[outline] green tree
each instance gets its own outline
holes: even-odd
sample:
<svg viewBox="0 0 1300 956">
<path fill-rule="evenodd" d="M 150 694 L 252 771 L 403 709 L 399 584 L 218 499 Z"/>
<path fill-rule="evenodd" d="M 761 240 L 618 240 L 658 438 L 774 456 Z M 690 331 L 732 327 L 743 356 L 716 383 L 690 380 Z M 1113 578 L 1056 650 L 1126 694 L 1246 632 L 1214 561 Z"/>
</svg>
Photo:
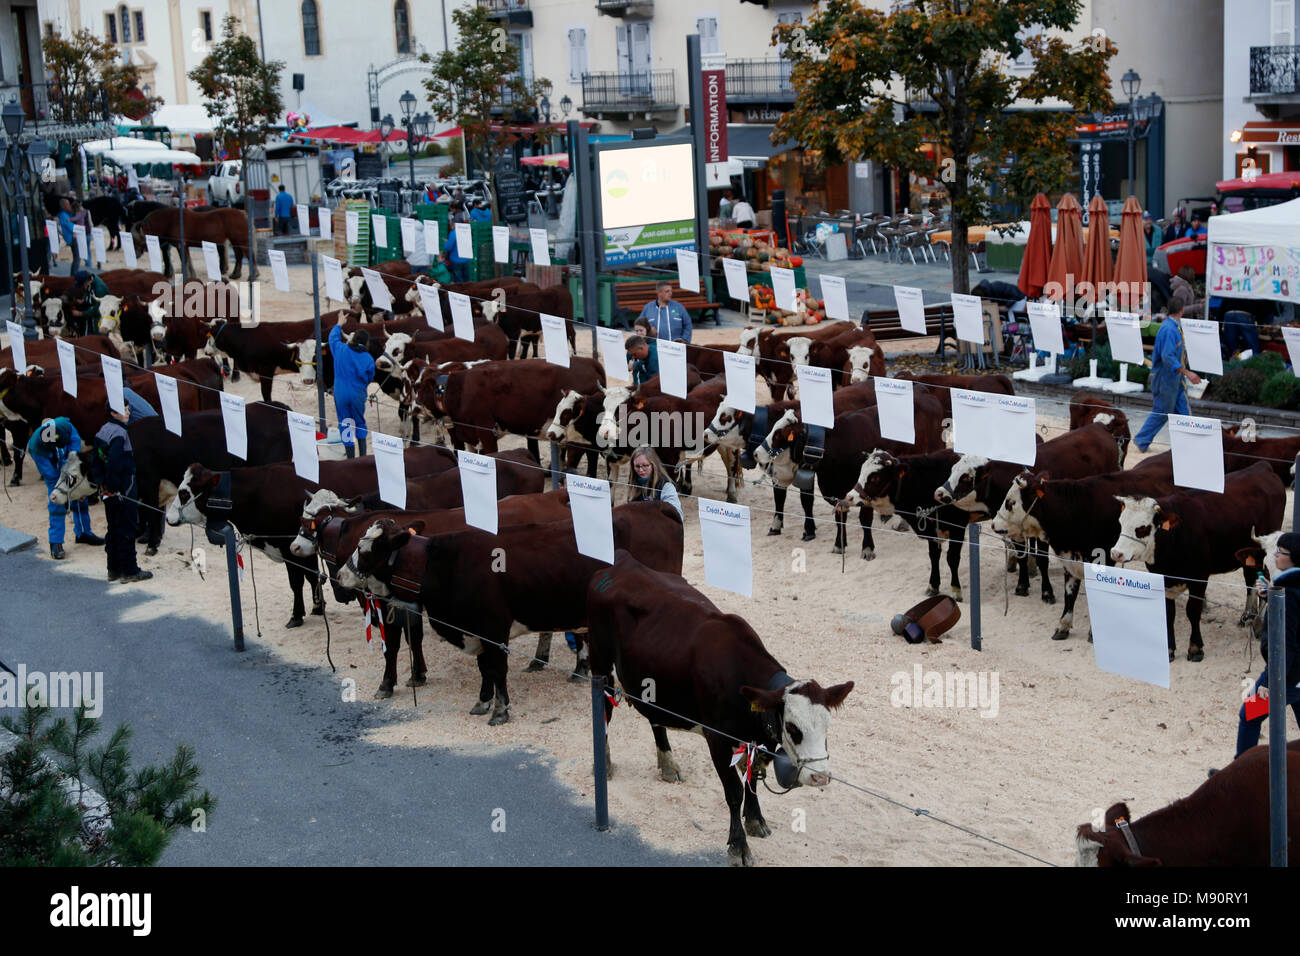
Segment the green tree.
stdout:
<svg viewBox="0 0 1300 956">
<path fill-rule="evenodd" d="M 263 61 L 252 37 L 239 31 L 239 19 L 228 15 L 223 20 L 221 40 L 213 45 L 208 55 L 188 75 L 196 84 L 204 98 L 206 111 L 215 122 L 216 133 L 225 142 L 238 144 L 240 158 L 245 157 L 248 146 L 265 143 L 271 126 L 279 121 L 284 107 L 279 91 L 284 61 Z M 248 166 L 246 161 L 243 165 L 244 197 L 248 196 Z M 249 279 L 256 278 L 255 255 L 250 255 Z M 252 215 L 249 211 L 249 249 L 253 249 Z"/>
<path fill-rule="evenodd" d="M 132 733 L 124 724 L 114 731 L 105 747 L 91 752 L 90 742 L 100 726 L 81 706 L 70 720 L 62 717 L 47 727 L 49 708 L 28 705 L 18 718 L 0 718 L 0 725 L 17 736 L 13 746 L 0 757 L 0 866 L 145 866 L 155 864 L 178 828 L 206 822 L 216 804 L 213 796 L 196 786 L 200 775 L 192 749 L 181 745 L 168 763 L 132 771 L 127 747 Z M 104 802 L 92 799 L 87 790 L 96 790 Z"/>
<path fill-rule="evenodd" d="M 1079 18 L 1082 0 L 914 0 L 885 12 L 864 7 L 858 0 L 822 0 L 807 24 L 777 26 L 773 39 L 787 43 L 797 101 L 776 125 L 774 140 L 791 138 L 821 152 L 823 163 L 841 163 L 864 157 L 907 171 L 924 143 L 935 143 L 951 158 L 940 177 L 952 205 L 952 274 L 954 291 L 969 290 L 968 226 L 986 218 L 995 199 L 1026 200 L 1037 192 L 1061 192 L 1068 180 L 1073 162 L 1068 144 L 1080 114 L 1112 107 L 1107 64 L 1117 48 L 1102 35 L 1072 46 L 1047 31 L 1069 31 Z M 1033 69 L 1012 71 L 1009 62 L 1029 53 Z M 1026 40 L 1020 29 L 1034 23 L 1042 31 Z M 1031 104 L 1043 108 L 1014 110 Z"/>
<path fill-rule="evenodd" d="M 151 112 L 163 101 L 156 97 L 145 97 L 139 89 L 138 67 L 121 62 L 120 54 L 114 44 L 96 37 L 91 31 L 84 29 L 67 38 L 59 34 L 47 35 L 42 40 L 43 58 L 49 81 L 49 118 L 60 122 L 81 123 L 92 120 L 107 121 L 112 114 L 139 120 Z"/>
<path fill-rule="evenodd" d="M 519 49 L 510 41 L 508 33 L 478 5 L 456 8 L 451 15 L 459 37 L 454 48 L 434 55 L 422 54 L 421 61 L 432 65 L 432 75 L 423 82 L 435 115 L 441 122 L 454 122 L 463 129 L 466 152 L 473 157 L 488 183 L 492 185 L 498 162 L 520 137 L 507 131 L 509 115 L 494 122 L 491 108 L 506 105 L 527 112 L 552 85 L 543 78 L 527 83 L 522 76 Z M 499 219 L 495 189 L 490 189 L 493 219 Z"/>
</svg>

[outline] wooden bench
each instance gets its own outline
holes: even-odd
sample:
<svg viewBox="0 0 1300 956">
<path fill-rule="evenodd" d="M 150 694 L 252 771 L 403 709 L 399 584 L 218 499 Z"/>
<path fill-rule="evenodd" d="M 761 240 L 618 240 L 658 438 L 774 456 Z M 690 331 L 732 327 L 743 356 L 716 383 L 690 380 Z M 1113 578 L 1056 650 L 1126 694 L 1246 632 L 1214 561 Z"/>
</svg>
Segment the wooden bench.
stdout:
<svg viewBox="0 0 1300 956">
<path fill-rule="evenodd" d="M 615 282 L 614 287 L 615 298 L 614 305 L 614 314 L 630 313 L 628 324 L 638 316 L 646 305 L 656 301 L 656 289 L 658 281 Z M 711 302 L 702 294 L 683 290 L 675 280 L 672 284 L 673 300 L 701 320 L 711 317 L 717 326 L 721 324 L 719 312 L 723 303 Z"/>
<path fill-rule="evenodd" d="M 920 337 L 917 332 L 901 327 L 898 310 L 869 310 L 864 313 L 862 324 L 880 341 L 894 339 Z M 941 321 L 948 334 L 953 335 L 953 312 L 950 304 L 925 307 L 926 335 L 940 335 Z"/>
</svg>

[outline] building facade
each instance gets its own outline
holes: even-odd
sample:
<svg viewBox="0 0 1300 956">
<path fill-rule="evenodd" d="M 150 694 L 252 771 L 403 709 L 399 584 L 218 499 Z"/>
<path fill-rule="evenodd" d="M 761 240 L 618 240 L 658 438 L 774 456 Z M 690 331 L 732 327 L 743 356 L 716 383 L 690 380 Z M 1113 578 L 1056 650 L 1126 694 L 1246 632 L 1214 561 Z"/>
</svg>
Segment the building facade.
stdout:
<svg viewBox="0 0 1300 956">
<path fill-rule="evenodd" d="M 1300 4 L 1293 0 L 1223 0 L 1225 11 L 1222 39 L 1224 106 L 1219 156 L 1221 180 L 1236 178 L 1252 167 L 1262 174 L 1300 171 Z"/>
</svg>

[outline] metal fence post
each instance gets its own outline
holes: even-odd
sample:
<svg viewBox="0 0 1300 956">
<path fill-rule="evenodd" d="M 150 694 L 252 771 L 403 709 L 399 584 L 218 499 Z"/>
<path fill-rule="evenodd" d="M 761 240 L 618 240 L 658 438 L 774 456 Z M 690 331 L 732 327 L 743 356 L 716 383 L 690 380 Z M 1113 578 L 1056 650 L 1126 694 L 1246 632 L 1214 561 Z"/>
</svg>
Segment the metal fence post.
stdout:
<svg viewBox="0 0 1300 956">
<path fill-rule="evenodd" d="M 594 793 L 596 816 L 596 830 L 603 832 L 609 830 L 606 769 L 606 732 L 604 690 L 607 677 L 599 677 L 593 675 L 591 681 L 593 728 L 593 759 Z"/>
<path fill-rule="evenodd" d="M 1268 615 L 1269 773 L 1270 839 L 1270 861 L 1272 867 L 1286 867 L 1288 863 L 1287 840 L 1287 776 L 1286 709 L 1285 596 L 1282 588 L 1270 587 L 1268 594 Z"/>
<path fill-rule="evenodd" d="M 1296 508 L 1293 504 L 1293 531 L 1300 531 L 1300 508 Z M 1300 476 L 1300 454 L 1297 454 L 1293 468 L 1293 476 Z M 1295 483 L 1293 480 L 1293 488 Z"/>
<path fill-rule="evenodd" d="M 978 651 L 982 649 L 980 570 L 980 522 L 969 523 L 969 550 L 971 606 L 970 626 L 971 630 L 971 648 Z"/>
<path fill-rule="evenodd" d="M 312 269 L 312 287 L 314 318 L 314 330 L 316 342 L 316 377 L 318 413 L 317 432 L 325 432 L 325 410 L 322 331 L 320 305 L 318 271 L 318 252 L 313 250 L 309 252 Z"/>
<path fill-rule="evenodd" d="M 185 208 L 184 185 L 184 176 L 180 176 L 180 183 L 178 221 L 180 264 L 180 270 L 182 286 L 182 296 L 184 284 L 188 280 L 186 267 L 187 257 L 187 249 L 185 243 L 184 216 Z M 162 251 L 166 254 L 165 246 Z"/>
<path fill-rule="evenodd" d="M 233 526 L 227 523 L 224 529 L 226 559 L 230 597 L 235 650 L 241 652 L 245 650 L 238 570 L 238 556 L 237 545 Z"/>
<path fill-rule="evenodd" d="M 551 458 L 551 462 L 550 466 L 552 486 L 553 490 L 558 489 L 560 481 L 559 450 L 558 444 L 555 440 L 551 440 L 550 444 Z"/>
</svg>

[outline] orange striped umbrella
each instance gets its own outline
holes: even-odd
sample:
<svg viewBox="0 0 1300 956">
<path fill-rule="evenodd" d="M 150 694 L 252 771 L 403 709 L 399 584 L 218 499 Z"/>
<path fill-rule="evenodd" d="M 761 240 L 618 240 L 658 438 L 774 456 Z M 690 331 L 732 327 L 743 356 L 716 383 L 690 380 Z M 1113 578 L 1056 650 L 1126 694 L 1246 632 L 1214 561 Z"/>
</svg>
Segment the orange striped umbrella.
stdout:
<svg viewBox="0 0 1300 956">
<path fill-rule="evenodd" d="M 1052 253 L 1050 202 L 1044 194 L 1038 193 L 1031 203 L 1030 229 L 1017 285 L 1030 299 L 1039 297 L 1046 282 Z"/>
<path fill-rule="evenodd" d="M 1112 282 L 1114 268 L 1110 248 L 1110 231 L 1108 206 L 1098 193 L 1090 202 L 1088 208 L 1089 215 L 1088 238 L 1083 263 L 1082 281 L 1091 284 L 1094 290 L 1098 284 Z M 1104 297 L 1093 293 L 1088 296 L 1090 301 L 1095 302 Z"/>
<path fill-rule="evenodd" d="M 1083 269 L 1083 250 L 1081 217 L 1082 209 L 1076 197 L 1071 193 L 1066 193 L 1058 204 L 1056 240 L 1047 272 L 1047 285 L 1055 284 L 1058 291 L 1054 290 L 1053 299 L 1059 301 L 1072 296 L 1073 285 L 1081 281 Z"/>
<path fill-rule="evenodd" d="M 1142 210 L 1135 197 L 1131 196 L 1124 203 L 1121 216 L 1119 249 L 1116 258 L 1113 280 L 1117 284 L 1120 302 L 1125 310 L 1134 311 L 1141 309 L 1149 277 L 1145 239 L 1142 227 Z M 1129 290 L 1134 290 L 1135 294 L 1129 296 Z"/>
</svg>

